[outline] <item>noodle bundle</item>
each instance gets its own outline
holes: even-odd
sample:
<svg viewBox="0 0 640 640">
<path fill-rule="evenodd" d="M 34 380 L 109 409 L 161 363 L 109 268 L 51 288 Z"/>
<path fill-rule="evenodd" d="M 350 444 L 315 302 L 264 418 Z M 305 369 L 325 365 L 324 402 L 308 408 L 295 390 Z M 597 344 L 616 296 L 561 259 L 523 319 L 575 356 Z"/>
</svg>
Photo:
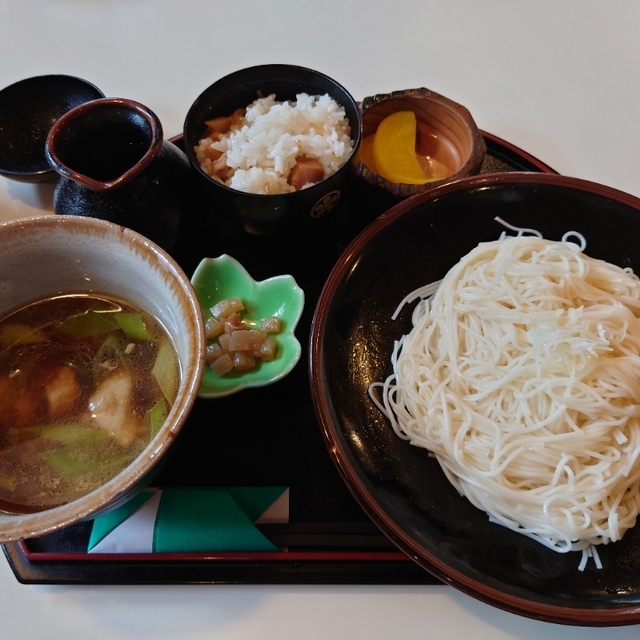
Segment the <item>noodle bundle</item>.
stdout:
<svg viewBox="0 0 640 640">
<path fill-rule="evenodd" d="M 630 271 L 586 256 L 578 245 L 570 241 L 554 242 L 531 236 L 517 236 L 480 244 L 452 268 L 437 287 L 414 293 L 422 297 L 412 314 L 413 329 L 396 343 L 392 359 L 394 373 L 384 382 L 371 385 L 382 389 L 382 400 L 375 400 L 399 436 L 433 453 L 453 487 L 474 505 L 488 513 L 491 520 L 533 538 L 557 551 L 581 550 L 591 555 L 594 545 L 617 541 L 635 523 L 640 505 L 640 279 Z"/>
</svg>

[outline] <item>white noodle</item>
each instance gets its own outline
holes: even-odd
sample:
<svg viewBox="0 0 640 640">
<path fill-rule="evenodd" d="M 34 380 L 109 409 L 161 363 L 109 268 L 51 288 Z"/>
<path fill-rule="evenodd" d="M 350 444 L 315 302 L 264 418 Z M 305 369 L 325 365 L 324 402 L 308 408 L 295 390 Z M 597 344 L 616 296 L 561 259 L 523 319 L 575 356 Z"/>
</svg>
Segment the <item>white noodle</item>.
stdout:
<svg viewBox="0 0 640 640">
<path fill-rule="evenodd" d="M 545 240 L 532 230 L 519 230 L 518 236 L 480 244 L 453 267 L 442 281 L 408 295 L 394 313 L 395 318 L 404 304 L 421 297 L 412 315 L 413 330 L 396 342 L 392 357 L 393 373 L 386 381 L 372 385 L 370 395 L 400 437 L 434 454 L 453 487 L 496 522 L 534 539 L 558 552 L 583 550 L 582 569 L 590 557 L 601 567 L 595 545 L 618 541 L 636 521 L 640 506 L 640 280 L 632 272 L 582 254 L 586 242 L 579 233 L 566 234 L 561 243 Z M 383 391 L 377 400 L 374 387 Z"/>
</svg>

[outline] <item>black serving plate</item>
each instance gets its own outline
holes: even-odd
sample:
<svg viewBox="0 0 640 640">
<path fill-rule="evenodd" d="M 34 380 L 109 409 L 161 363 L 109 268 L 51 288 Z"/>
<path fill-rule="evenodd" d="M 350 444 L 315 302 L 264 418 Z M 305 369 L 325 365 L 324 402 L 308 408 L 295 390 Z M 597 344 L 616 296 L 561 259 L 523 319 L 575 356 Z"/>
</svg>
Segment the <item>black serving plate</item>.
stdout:
<svg viewBox="0 0 640 640">
<path fill-rule="evenodd" d="M 537 230 L 548 240 L 560 240 L 566 232 L 577 231 L 585 237 L 587 255 L 639 272 L 640 199 L 602 185 L 563 176 L 534 173 L 494 173 L 451 183 L 407 200 L 377 218 L 349 246 L 336 263 L 319 298 L 312 327 L 311 377 L 313 396 L 329 453 L 356 498 L 382 531 L 421 566 L 445 582 L 478 599 L 511 612 L 551 622 L 578 625 L 608 626 L 640 623 L 640 526 L 628 531 L 620 541 L 597 547 L 602 567 L 592 560 L 580 571 L 581 552 L 557 553 L 536 541 L 490 521 L 486 514 L 457 492 L 430 453 L 399 438 L 368 395 L 370 383 L 384 381 L 391 372 L 390 358 L 395 342 L 411 330 L 412 303 L 405 306 L 395 320 L 391 317 L 402 299 L 416 289 L 442 278 L 460 259 L 480 243 L 497 240 L 505 228 L 496 217 L 516 227 Z"/>
<path fill-rule="evenodd" d="M 85 551 L 92 523 L 81 523 L 47 536 L 3 546 L 16 578 L 23 583 L 153 584 L 158 583 L 285 583 L 437 584 L 441 581 L 409 559 L 383 535 L 354 498 L 336 470 L 326 450 L 314 412 L 308 378 L 308 341 L 314 308 L 327 277 L 343 250 L 364 227 L 399 201 L 392 196 L 353 177 L 346 183 L 341 201 L 314 236 L 299 239 L 247 235 L 240 222 L 228 216 L 223 209 L 214 217 L 209 206 L 200 205 L 203 195 L 194 190 L 191 214 L 172 253 L 189 275 L 203 258 L 227 253 L 241 262 L 256 281 L 286 273 L 293 275 L 305 294 L 305 309 L 296 332 L 304 348 L 300 362 L 288 377 L 272 386 L 252 389 L 222 399 L 198 399 L 169 462 L 155 484 L 166 487 L 278 485 L 290 487 L 290 525 L 283 531 L 289 551 L 269 553 L 163 554 L 129 554 L 89 555 Z M 484 133 L 488 151 L 482 172 L 525 171 L 555 173 L 551 168 L 499 138 Z M 246 425 L 241 429 L 228 428 L 239 421 Z"/>
</svg>

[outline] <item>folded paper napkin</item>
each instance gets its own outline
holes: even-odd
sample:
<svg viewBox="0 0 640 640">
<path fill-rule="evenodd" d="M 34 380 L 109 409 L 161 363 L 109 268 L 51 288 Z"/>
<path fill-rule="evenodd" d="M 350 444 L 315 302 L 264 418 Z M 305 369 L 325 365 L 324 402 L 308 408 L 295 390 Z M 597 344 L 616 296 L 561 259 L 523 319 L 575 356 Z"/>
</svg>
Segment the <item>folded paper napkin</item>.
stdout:
<svg viewBox="0 0 640 640">
<path fill-rule="evenodd" d="M 278 547 L 265 537 L 256 525 L 289 522 L 289 489 L 285 487 L 243 487 L 199 488 L 154 488 L 145 490 L 117 509 L 94 519 L 88 547 L 89 553 L 162 553 L 279 551 Z"/>
</svg>

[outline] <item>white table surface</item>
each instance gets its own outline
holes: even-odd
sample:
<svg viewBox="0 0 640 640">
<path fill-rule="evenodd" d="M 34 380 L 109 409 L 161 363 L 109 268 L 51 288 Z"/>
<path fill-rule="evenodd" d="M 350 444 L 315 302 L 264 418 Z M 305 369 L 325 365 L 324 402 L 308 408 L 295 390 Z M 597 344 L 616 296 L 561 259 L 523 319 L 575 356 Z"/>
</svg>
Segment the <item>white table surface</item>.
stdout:
<svg viewBox="0 0 640 640">
<path fill-rule="evenodd" d="M 357 99 L 392 90 L 425 86 L 467 106 L 482 129 L 514 143 L 562 173 L 596 181 L 640 196 L 640 3 L 630 0 L 603 3 L 592 0 L 392 0 L 327 0 L 310 3 L 299 0 L 245 0 L 241 2 L 199 0 L 0 0 L 0 88 L 29 76 L 56 73 L 76 75 L 97 84 L 107 95 L 134 98 L 158 113 L 167 137 L 180 133 L 185 114 L 197 95 L 215 80 L 238 68 L 271 62 L 295 63 L 323 71 L 345 85 Z M 6 561 L 0 559 L 0 638 L 114 640 L 139 638 L 228 639 L 399 638 L 552 639 L 638 638 L 639 628 L 591 629 L 545 623 L 502 612 L 445 586 L 139 586 L 20 586 Z M 52 187 L 27 185 L 0 179 L 0 220 L 52 211 Z"/>
</svg>

